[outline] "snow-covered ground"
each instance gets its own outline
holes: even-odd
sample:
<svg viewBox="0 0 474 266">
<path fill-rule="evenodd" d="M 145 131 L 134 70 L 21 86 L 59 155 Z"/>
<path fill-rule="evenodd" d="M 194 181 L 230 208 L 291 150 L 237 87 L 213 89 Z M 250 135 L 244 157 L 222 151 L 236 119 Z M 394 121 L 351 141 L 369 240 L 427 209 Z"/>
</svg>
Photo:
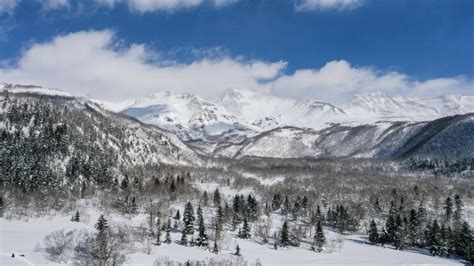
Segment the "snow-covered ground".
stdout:
<svg viewBox="0 0 474 266">
<path fill-rule="evenodd" d="M 413 265 L 417 264 L 432 265 L 463 265 L 459 260 L 428 256 L 424 251 L 409 250 L 405 251 L 398 251 L 388 247 L 380 247 L 367 244 L 362 236 L 356 235 L 342 236 L 331 231 L 326 230 L 327 245 L 325 251 L 318 253 L 312 252 L 303 246 L 299 248 L 280 248 L 275 251 L 271 245 L 262 245 L 252 240 L 245 240 L 232 237 L 227 243 L 227 250 L 222 250 L 220 257 L 231 257 L 236 244 L 240 245 L 243 258 L 250 266 L 258 260 L 263 265 L 331 265 L 344 264 L 373 265 Z M 63 229 L 67 231 L 84 229 L 90 231 L 94 230 L 94 225 L 100 213 L 95 210 L 89 210 L 83 222 L 70 222 L 70 216 L 61 216 L 33 218 L 26 220 L 8 220 L 0 217 L 0 265 L 60 265 L 49 260 L 46 253 L 42 251 L 43 239 L 52 232 Z M 136 242 L 128 255 L 127 265 L 151 265 L 155 262 L 169 260 L 185 262 L 189 259 L 204 260 L 218 256 L 200 247 L 184 247 L 176 243 L 180 238 L 180 233 L 172 233 L 173 244 L 163 244 L 159 246 Z M 146 215 L 139 215 L 130 220 L 118 215 L 109 215 L 109 224 L 114 225 L 126 223 L 133 226 L 138 226 L 146 223 Z M 10 257 L 15 252 L 15 258 Z M 22 253 L 26 257 L 19 257 Z"/>
</svg>

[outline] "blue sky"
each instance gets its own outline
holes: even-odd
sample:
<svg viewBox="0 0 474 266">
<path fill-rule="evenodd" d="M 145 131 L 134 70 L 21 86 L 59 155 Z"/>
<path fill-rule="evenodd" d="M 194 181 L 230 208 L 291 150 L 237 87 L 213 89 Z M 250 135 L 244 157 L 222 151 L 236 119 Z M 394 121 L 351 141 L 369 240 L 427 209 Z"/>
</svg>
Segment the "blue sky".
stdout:
<svg viewBox="0 0 474 266">
<path fill-rule="evenodd" d="M 61 0 L 1 0 L 0 11 L 0 79 L 7 82 L 30 82 L 52 87 L 71 88 L 71 92 L 88 94 L 94 97 L 106 98 L 113 94 L 115 98 L 140 97 L 158 90 L 190 91 L 211 98 L 229 87 L 254 90 L 293 97 L 311 97 L 330 101 L 351 96 L 362 91 L 381 90 L 388 93 L 410 96 L 432 96 L 451 93 L 472 93 L 474 72 L 474 1 L 468 0 L 212 0 L 97 0 L 82 1 Z M 133 75 L 143 76 L 144 82 L 127 81 L 123 76 L 125 86 L 110 80 L 114 73 L 94 74 L 99 82 L 94 83 L 81 66 L 86 62 L 78 63 L 79 58 L 72 59 L 68 53 L 74 53 L 74 43 L 84 43 L 86 57 L 97 52 L 104 57 L 102 62 L 94 62 L 102 56 L 87 59 L 102 68 L 109 66 L 116 73 L 127 72 L 133 65 L 144 70 Z M 76 75 L 65 74 L 56 79 L 40 77 L 53 74 L 64 68 L 83 74 Z M 48 48 L 64 52 L 48 58 L 38 53 L 48 53 Z M 162 84 L 151 76 L 172 77 Z M 213 76 L 214 71 L 228 78 L 229 82 Z M 136 95 L 126 90 L 129 86 L 138 87 Z M 50 60 L 46 66 L 33 60 Z M 195 85 L 209 79 L 211 84 Z M 227 67 L 229 72 L 219 73 Z M 77 69 L 71 68 L 75 61 Z"/>
</svg>

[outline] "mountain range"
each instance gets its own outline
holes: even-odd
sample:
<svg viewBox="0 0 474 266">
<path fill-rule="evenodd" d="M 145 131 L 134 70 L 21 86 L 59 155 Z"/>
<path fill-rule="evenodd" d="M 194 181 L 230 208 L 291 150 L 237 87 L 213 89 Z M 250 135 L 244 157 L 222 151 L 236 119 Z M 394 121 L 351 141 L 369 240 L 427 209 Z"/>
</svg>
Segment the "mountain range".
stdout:
<svg viewBox="0 0 474 266">
<path fill-rule="evenodd" d="M 135 118 L 146 125 L 152 125 L 175 134 L 186 144 L 199 154 L 207 156 L 238 158 L 249 156 L 286 158 L 313 157 L 317 158 L 336 157 L 350 157 L 388 159 L 412 157 L 474 157 L 474 96 L 450 95 L 428 98 L 392 97 L 380 92 L 368 93 L 355 95 L 351 102 L 340 106 L 309 99 L 296 99 L 260 94 L 250 91 L 230 89 L 219 97 L 209 100 L 190 93 L 176 94 L 168 92 L 160 92 L 145 98 L 135 100 L 114 110 L 127 116 Z M 15 93 L 24 92 L 65 96 L 64 92 L 45 89 L 34 86 L 17 86 L 4 84 L 3 88 Z M 97 106 L 105 110 L 108 103 L 100 102 Z"/>
</svg>

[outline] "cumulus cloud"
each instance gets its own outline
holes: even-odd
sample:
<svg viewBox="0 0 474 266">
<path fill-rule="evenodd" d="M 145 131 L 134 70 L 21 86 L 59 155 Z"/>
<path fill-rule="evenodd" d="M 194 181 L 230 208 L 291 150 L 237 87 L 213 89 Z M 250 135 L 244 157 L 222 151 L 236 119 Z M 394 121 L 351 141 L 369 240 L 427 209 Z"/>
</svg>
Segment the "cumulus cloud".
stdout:
<svg viewBox="0 0 474 266">
<path fill-rule="evenodd" d="M 363 4 L 363 0 L 296 0 L 295 7 L 297 11 L 302 11 L 325 10 L 347 10 L 354 9 L 361 6 Z"/>
<path fill-rule="evenodd" d="M 205 97 L 215 96 L 230 88 L 248 89 L 267 93 L 270 89 L 267 80 L 272 80 L 281 74 L 282 70 L 286 67 L 286 63 L 282 61 L 270 63 L 261 61 L 247 61 L 223 56 L 216 58 L 201 58 L 187 64 L 167 61 L 161 62 L 155 51 L 150 51 L 142 44 L 134 44 L 124 47 L 111 30 L 79 32 L 56 37 L 50 42 L 34 45 L 25 51 L 14 68 L 0 68 L 0 80 L 11 83 L 32 84 L 37 84 L 48 87 L 63 89 L 78 95 L 89 95 L 96 98 L 112 100 L 121 100 L 133 97 L 142 97 L 158 91 L 169 90 L 175 92 L 192 92 Z"/>
<path fill-rule="evenodd" d="M 0 15 L 3 13 L 9 13 L 13 12 L 13 11 L 18 4 L 19 4 L 20 0 L 1 0 L 0 3 Z"/>
<path fill-rule="evenodd" d="M 44 0 L 40 2 L 43 10 L 53 10 L 61 8 L 69 8 L 70 6 L 70 4 L 69 0 Z"/>
<path fill-rule="evenodd" d="M 423 81 L 417 81 L 405 74 L 397 72 L 382 72 L 376 69 L 368 67 L 357 67 L 344 60 L 338 60 L 329 62 L 319 69 L 305 69 L 297 70 L 292 74 L 279 76 L 271 85 L 273 93 L 280 95 L 292 97 L 308 97 L 334 103 L 338 103 L 348 101 L 354 94 L 379 91 L 395 96 L 424 97 L 436 96 L 446 94 L 465 94 L 474 91 L 473 81 L 463 77 L 442 78 Z"/>
<path fill-rule="evenodd" d="M 163 58 L 159 51 L 150 50 L 143 44 L 123 45 L 124 41 L 116 37 L 114 31 L 104 30 L 102 31 L 84 31 L 58 36 L 48 42 L 36 44 L 25 50 L 18 61 L 12 66 L 0 66 L 0 82 L 41 85 L 47 87 L 63 89 L 74 94 L 112 101 L 116 101 L 147 96 L 155 92 L 168 90 L 176 93 L 189 92 L 208 98 L 216 97 L 229 88 L 244 89 L 284 96 L 316 99 L 336 103 L 348 100 L 355 94 L 363 92 L 382 91 L 392 95 L 417 96 L 435 96 L 445 94 L 465 94 L 474 91 L 472 80 L 461 77 L 441 78 L 423 81 L 414 80 L 405 74 L 397 72 L 382 72 L 374 68 L 353 66 L 349 62 L 342 60 L 329 62 L 318 69 L 300 69 L 290 73 L 285 73 L 287 63 L 283 61 L 269 62 L 236 58 L 223 54 L 209 56 L 205 53 L 200 57 L 187 63 L 179 62 Z"/>
</svg>

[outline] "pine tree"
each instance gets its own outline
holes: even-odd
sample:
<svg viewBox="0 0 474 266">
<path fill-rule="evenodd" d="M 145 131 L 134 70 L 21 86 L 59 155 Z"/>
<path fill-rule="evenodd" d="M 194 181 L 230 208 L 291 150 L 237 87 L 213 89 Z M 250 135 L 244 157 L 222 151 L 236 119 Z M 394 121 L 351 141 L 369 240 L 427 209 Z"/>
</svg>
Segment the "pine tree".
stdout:
<svg viewBox="0 0 474 266">
<path fill-rule="evenodd" d="M 237 244 L 236 249 L 235 255 L 237 256 L 241 256 L 239 244 L 238 246 Z"/>
<path fill-rule="evenodd" d="M 71 221 L 76 222 L 80 222 L 80 215 L 78 211 L 77 210 L 75 214 L 72 218 Z"/>
<path fill-rule="evenodd" d="M 181 218 L 180 212 L 181 211 L 177 210 L 176 215 L 174 217 L 175 220 L 180 220 Z"/>
<path fill-rule="evenodd" d="M 165 242 L 167 244 L 171 244 L 172 240 L 171 241 L 170 230 L 169 228 L 167 231 L 166 229 L 166 233 Z"/>
<path fill-rule="evenodd" d="M 186 229 L 183 229 L 181 239 L 180 241 L 181 245 L 186 246 L 188 245 L 187 235 L 186 233 Z"/>
<path fill-rule="evenodd" d="M 127 175 L 125 175 L 125 176 L 121 183 L 121 188 L 122 190 L 126 190 L 129 186 L 129 182 L 130 183 L 129 179 Z"/>
<path fill-rule="evenodd" d="M 281 246 L 286 247 L 290 245 L 291 245 L 289 230 L 287 221 L 286 220 L 283 224 L 280 235 L 280 240 L 279 242 Z"/>
<path fill-rule="evenodd" d="M 208 247 L 209 243 L 208 242 L 208 237 L 206 233 L 206 230 L 203 217 L 201 213 L 199 220 L 199 234 L 197 239 L 196 240 L 196 245 L 199 246 Z"/>
<path fill-rule="evenodd" d="M 157 229 L 156 238 L 156 242 L 155 245 L 160 246 L 161 244 L 161 229 L 162 231 L 161 226 L 161 222 L 159 218 L 156 225 Z"/>
<path fill-rule="evenodd" d="M 220 206 L 221 202 L 221 198 L 219 190 L 216 188 L 215 192 L 214 190 L 213 199 L 213 203 L 215 207 Z"/>
<path fill-rule="evenodd" d="M 441 255 L 442 248 L 441 245 L 441 239 L 440 228 L 436 219 L 433 222 L 432 226 L 430 228 L 427 241 L 428 247 L 428 248 L 433 256 L 437 256 Z"/>
<path fill-rule="evenodd" d="M 194 220 L 195 222 L 194 210 L 192 204 L 189 202 L 188 201 L 185 207 L 183 216 L 184 228 L 186 234 L 188 234 L 192 235 L 194 232 Z"/>
<path fill-rule="evenodd" d="M 282 214 L 285 215 L 287 215 L 291 209 L 291 206 L 287 195 L 285 198 L 284 205 L 282 210 Z"/>
<path fill-rule="evenodd" d="M 97 223 L 96 223 L 95 227 L 97 231 L 96 241 L 97 245 L 97 251 L 96 249 L 97 258 L 100 260 L 101 264 L 105 264 L 107 257 L 108 244 L 107 237 L 107 227 L 108 229 L 107 221 L 104 216 L 105 215 L 100 215 L 100 216 Z"/>
<path fill-rule="evenodd" d="M 218 244 L 217 246 L 217 241 L 215 241 L 214 244 L 213 249 L 213 253 L 218 254 L 219 253 Z"/>
<path fill-rule="evenodd" d="M 396 230 L 397 232 L 396 218 L 396 214 L 397 214 L 395 205 L 393 201 L 391 201 L 391 205 L 388 218 L 387 219 L 385 227 L 386 227 L 388 239 L 391 242 L 395 240 Z"/>
<path fill-rule="evenodd" d="M 444 207 L 445 213 L 444 218 L 446 223 L 450 223 L 451 221 L 453 210 L 453 203 L 451 197 L 448 196 L 446 200 L 445 201 Z"/>
<path fill-rule="evenodd" d="M 379 243 L 380 240 L 379 237 L 377 226 L 374 220 L 372 219 L 370 224 L 369 231 L 369 241 L 374 244 Z"/>
<path fill-rule="evenodd" d="M 244 220 L 242 229 L 240 237 L 244 239 L 248 239 L 251 238 L 251 231 L 250 226 L 249 226 L 247 217 L 244 217 Z"/>
<path fill-rule="evenodd" d="M 472 233 L 469 225 L 468 222 L 464 221 L 461 226 L 461 228 L 457 234 L 455 248 L 456 253 L 472 263 L 474 262 L 474 241 Z"/>
<path fill-rule="evenodd" d="M 208 206 L 209 197 L 207 191 L 204 191 L 203 193 L 202 202 L 203 206 Z"/>
<path fill-rule="evenodd" d="M 455 209 L 453 217 L 455 227 L 457 228 L 455 229 L 459 229 L 459 228 L 462 224 L 462 211 L 463 205 L 460 196 L 456 194 L 454 197 Z"/>
<path fill-rule="evenodd" d="M 274 193 L 272 200 L 271 207 L 272 205 L 272 210 L 275 211 L 279 209 L 280 209 L 281 205 L 281 197 L 279 193 L 275 194 Z"/>
<path fill-rule="evenodd" d="M 394 239 L 393 239 L 396 249 L 400 250 L 404 250 L 406 246 L 406 224 L 402 219 L 400 215 L 398 214 L 396 219 L 395 222 L 395 226 Z"/>
<path fill-rule="evenodd" d="M 316 231 L 313 238 L 312 249 L 314 251 L 321 252 L 323 249 L 324 244 L 325 246 L 326 241 L 320 219 L 317 223 L 316 227 Z"/>
</svg>

